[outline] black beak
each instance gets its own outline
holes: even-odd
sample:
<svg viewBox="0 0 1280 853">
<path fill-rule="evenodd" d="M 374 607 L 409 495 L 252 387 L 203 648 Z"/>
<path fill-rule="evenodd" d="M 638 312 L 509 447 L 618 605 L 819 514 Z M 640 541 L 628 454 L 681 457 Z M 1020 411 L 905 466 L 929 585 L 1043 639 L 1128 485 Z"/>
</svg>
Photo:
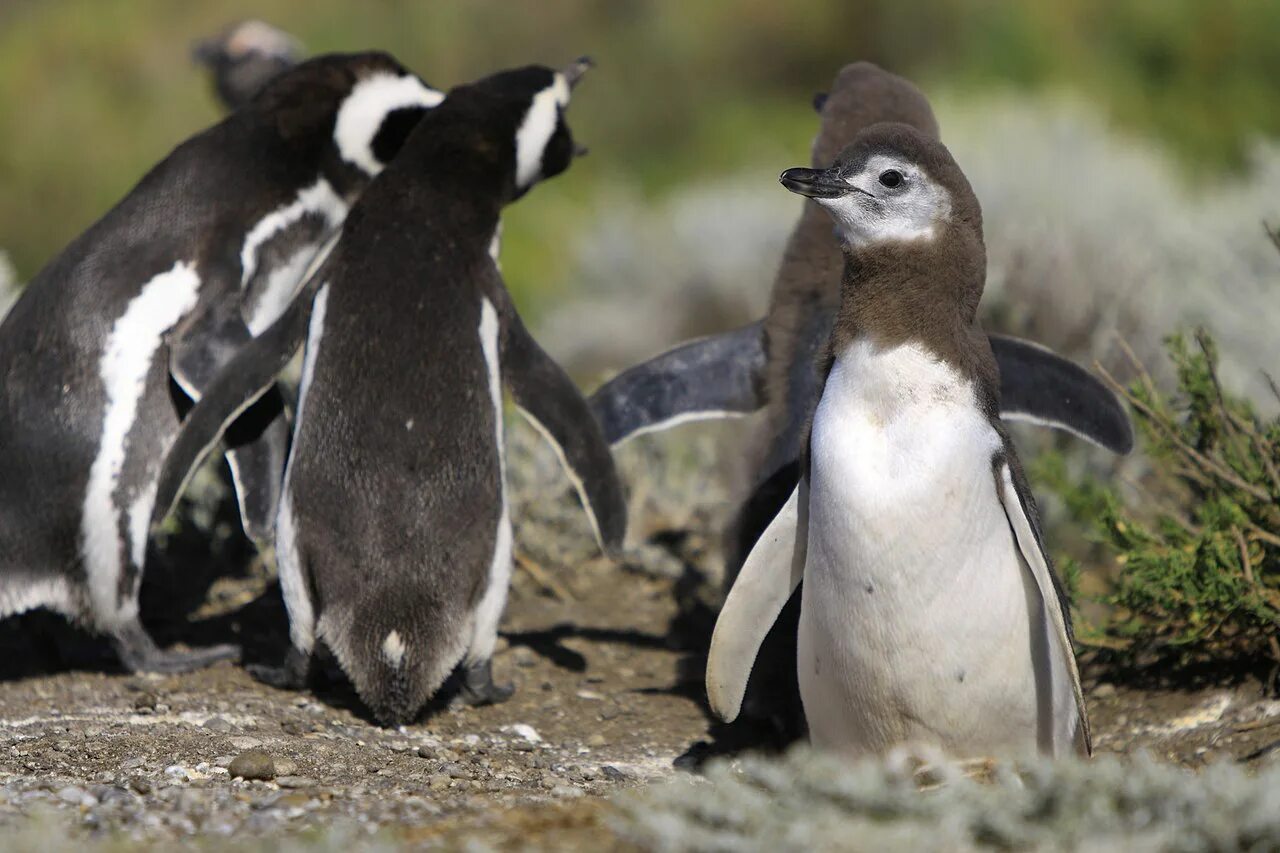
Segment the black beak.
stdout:
<svg viewBox="0 0 1280 853">
<path fill-rule="evenodd" d="M 215 38 L 207 38 L 196 41 L 192 46 L 191 52 L 193 61 L 199 64 L 213 66 L 223 54 L 221 39 Z"/>
<path fill-rule="evenodd" d="M 817 170 L 806 168 L 792 168 L 783 172 L 780 177 L 780 183 L 791 192 L 815 199 L 828 199 L 841 197 L 856 190 L 846 182 L 836 177 L 833 170 Z"/>
<path fill-rule="evenodd" d="M 572 63 L 561 72 L 572 90 L 575 87 L 586 71 L 594 67 L 594 62 L 590 57 L 584 56 L 579 58 Z"/>
</svg>

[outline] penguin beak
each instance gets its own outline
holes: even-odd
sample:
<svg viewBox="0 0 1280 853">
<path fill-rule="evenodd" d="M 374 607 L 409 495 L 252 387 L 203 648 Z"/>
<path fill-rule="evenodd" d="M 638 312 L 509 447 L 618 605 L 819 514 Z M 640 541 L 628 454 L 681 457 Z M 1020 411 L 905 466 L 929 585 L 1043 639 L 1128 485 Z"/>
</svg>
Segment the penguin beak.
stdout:
<svg viewBox="0 0 1280 853">
<path fill-rule="evenodd" d="M 791 192 L 815 199 L 828 199 L 837 198 L 853 192 L 857 189 L 836 176 L 834 170 L 817 170 L 806 168 L 792 168 L 783 172 L 780 177 L 780 183 Z"/>
<path fill-rule="evenodd" d="M 221 41 L 215 38 L 207 38 L 196 41 L 192 46 L 191 51 L 192 59 L 199 64 L 211 66 L 217 62 L 223 52 Z"/>
<path fill-rule="evenodd" d="M 561 71 L 571 90 L 576 87 L 579 81 L 588 70 L 594 67 L 594 62 L 590 57 L 582 56 Z"/>
</svg>

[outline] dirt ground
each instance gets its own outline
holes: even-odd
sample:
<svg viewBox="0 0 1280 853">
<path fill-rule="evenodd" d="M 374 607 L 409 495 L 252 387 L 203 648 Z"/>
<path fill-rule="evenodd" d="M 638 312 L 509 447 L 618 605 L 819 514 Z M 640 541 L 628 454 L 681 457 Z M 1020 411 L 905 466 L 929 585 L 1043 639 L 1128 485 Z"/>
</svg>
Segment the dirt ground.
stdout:
<svg viewBox="0 0 1280 853">
<path fill-rule="evenodd" d="M 330 681 L 308 694 L 263 687 L 233 663 L 174 678 L 120 674 L 101 643 L 40 612 L 0 624 L 0 826 L 12 830 L 48 819 L 92 836 L 164 840 L 195 835 L 247 839 L 298 833 L 309 827 L 351 826 L 358 835 L 382 830 L 396 840 L 451 847 L 478 837 L 495 846 L 611 847 L 609 795 L 681 772 L 716 739 L 703 700 L 702 659 L 712 621 L 704 602 L 714 599 L 713 550 L 698 544 L 705 531 L 652 530 L 649 547 L 665 551 L 671 571 L 620 567 L 597 557 L 560 564 L 520 554 L 494 674 L 518 687 L 512 701 L 476 709 L 439 703 L 418 724 L 391 731 L 373 725 L 341 681 Z M 1221 759 L 1259 766 L 1280 760 L 1280 703 L 1262 686 L 1270 673 L 1202 673 L 1201 683 L 1182 689 L 1113 672 L 1085 655 L 1085 676 L 1098 752 L 1145 751 L 1192 768 Z M 186 598 L 203 598 L 190 619 L 152 620 L 161 642 L 237 640 L 249 662 L 274 660 L 284 649 L 286 618 L 277 587 L 244 544 L 227 536 L 209 558 L 248 567 L 228 578 L 185 576 L 173 555 L 163 559 L 148 581 L 143 613 L 187 612 Z"/>
</svg>

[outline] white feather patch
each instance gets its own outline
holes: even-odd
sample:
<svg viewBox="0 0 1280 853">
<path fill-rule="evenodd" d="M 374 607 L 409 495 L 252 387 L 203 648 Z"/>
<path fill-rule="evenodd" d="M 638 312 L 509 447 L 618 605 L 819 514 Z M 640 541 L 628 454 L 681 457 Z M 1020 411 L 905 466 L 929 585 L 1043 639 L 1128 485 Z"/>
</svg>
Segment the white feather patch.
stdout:
<svg viewBox="0 0 1280 853">
<path fill-rule="evenodd" d="M 570 89 L 562 74 L 556 74 L 552 84 L 535 95 L 516 135 L 517 168 L 516 173 L 517 186 L 523 189 L 532 185 L 540 176 L 544 150 L 553 135 L 559 120 L 560 110 L 569 102 Z"/>
<path fill-rule="evenodd" d="M 488 585 L 475 614 L 472 641 L 467 653 L 468 664 L 492 658 L 499 624 L 506 602 L 512 570 L 513 538 L 505 484 L 505 457 L 498 316 L 490 299 L 481 298 L 481 319 L 478 331 L 488 373 L 489 389 L 494 410 L 495 426 L 495 439 L 499 462 L 499 483 L 501 506 L 488 580 Z"/>
<path fill-rule="evenodd" d="M 165 333 L 196 305 L 200 279 L 191 263 L 177 262 L 171 270 L 157 275 L 144 285 L 112 327 L 99 369 L 106 400 L 99 450 L 90 468 L 81 521 L 82 557 L 88 581 L 91 606 L 101 628 L 136 616 L 136 600 L 120 601 L 119 585 L 124 557 L 121 526 L 122 498 L 116 494 L 127 453 L 127 439 L 135 424 L 138 405 L 145 391 L 146 379 Z M 145 549 L 145 532 L 132 516 L 139 513 L 142 501 L 148 504 L 145 514 L 148 518 L 154 495 L 135 495 L 129 526 L 132 540 L 130 557 L 140 568 Z"/>
<path fill-rule="evenodd" d="M 324 217 L 330 228 L 337 228 L 344 220 L 348 211 L 348 205 L 335 191 L 326 179 L 321 178 L 315 183 L 299 191 L 295 200 L 267 214 L 252 227 L 246 235 L 240 254 L 242 272 L 241 281 L 242 288 L 248 285 L 257 272 L 259 251 L 268 240 L 308 214 L 318 214 Z"/>
<path fill-rule="evenodd" d="M 342 157 L 372 176 L 378 174 L 386 165 L 378 160 L 373 153 L 372 144 L 385 118 L 398 109 L 420 106 L 426 108 L 434 107 L 444 99 L 443 93 L 430 88 L 415 76 L 379 73 L 358 82 L 341 105 L 336 118 L 334 138 Z"/>
<path fill-rule="evenodd" d="M 406 647 L 398 631 L 392 630 L 385 638 L 382 644 L 381 650 L 384 658 L 389 665 L 398 668 L 404 659 Z"/>
<path fill-rule="evenodd" d="M 298 440 L 305 422 L 307 396 L 313 377 L 323 334 L 329 287 L 327 283 L 316 293 L 311 314 L 299 388 L 299 399 L 294 431 L 295 441 L 286 469 L 277 521 L 277 558 L 280 583 L 290 622 L 290 634 L 292 645 L 300 651 L 310 652 L 314 646 L 315 634 L 315 621 L 314 610 L 303 574 L 297 538 L 297 527 L 292 507 L 290 477 Z"/>
</svg>

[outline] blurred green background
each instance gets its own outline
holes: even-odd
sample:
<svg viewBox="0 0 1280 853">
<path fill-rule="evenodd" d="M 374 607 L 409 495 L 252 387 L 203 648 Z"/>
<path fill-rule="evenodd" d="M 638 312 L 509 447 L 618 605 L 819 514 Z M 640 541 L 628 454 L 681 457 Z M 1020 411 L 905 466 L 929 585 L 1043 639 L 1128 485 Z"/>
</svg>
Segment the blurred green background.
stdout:
<svg viewBox="0 0 1280 853">
<path fill-rule="evenodd" d="M 689 181 L 758 171 L 760 182 L 771 182 L 778 169 L 804 161 L 815 124 L 808 102 L 844 62 L 864 57 L 913 77 L 930 92 L 1071 91 L 1098 105 L 1108 122 L 1167 144 L 1190 181 L 1201 182 L 1241 166 L 1251 138 L 1280 130 L 1280 4 L 1274 0 L 1021 0 L 1015 3 L 990 0 L 575 0 L 424 2 L 332 0 L 0 0 L 0 241 L 24 281 L 119 197 L 175 144 L 221 115 L 206 78 L 189 60 L 190 42 L 238 19 L 256 16 L 296 34 L 310 53 L 380 47 L 394 53 L 436 86 L 447 87 L 504 66 L 534 61 L 558 64 L 585 52 L 597 58 L 598 69 L 575 99 L 571 122 L 593 155 L 510 212 L 503 261 L 517 297 L 531 310 L 570 273 L 562 241 L 593 220 L 600 185 L 623 182 L 653 200 Z"/>
</svg>

